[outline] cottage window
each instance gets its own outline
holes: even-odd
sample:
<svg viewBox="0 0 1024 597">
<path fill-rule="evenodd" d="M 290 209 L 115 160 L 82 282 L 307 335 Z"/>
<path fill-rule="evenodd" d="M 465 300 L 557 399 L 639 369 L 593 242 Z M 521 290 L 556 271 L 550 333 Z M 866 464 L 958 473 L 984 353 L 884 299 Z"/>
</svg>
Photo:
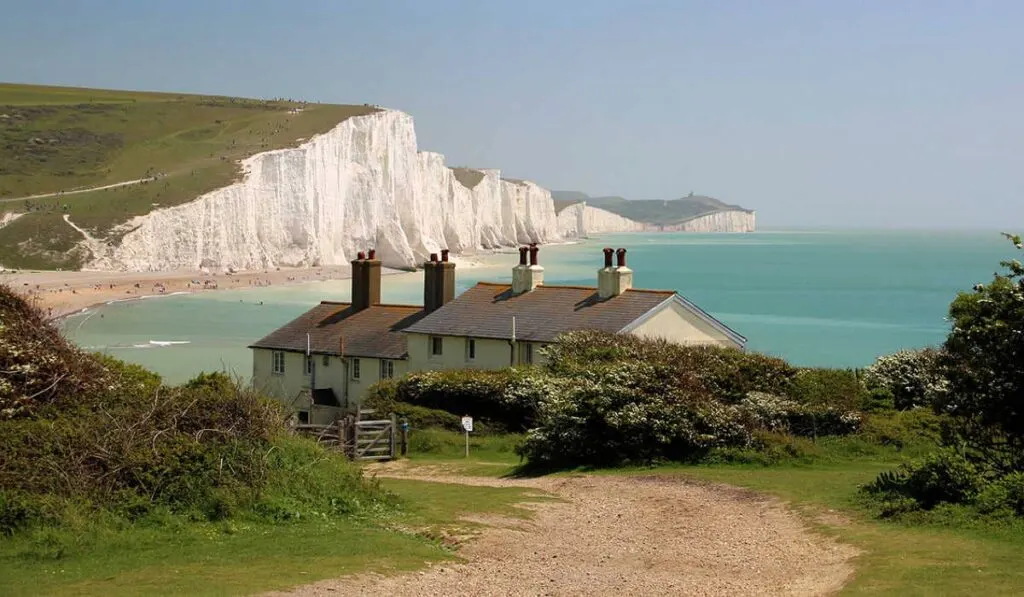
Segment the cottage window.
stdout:
<svg viewBox="0 0 1024 597">
<path fill-rule="evenodd" d="M 392 379 L 394 376 L 394 361 L 390 360 L 382 359 L 380 362 L 380 379 Z"/>
<path fill-rule="evenodd" d="M 281 351 L 274 351 L 272 354 L 272 373 L 274 374 L 283 375 L 285 371 L 285 354 Z"/>
<path fill-rule="evenodd" d="M 323 355 L 322 358 L 322 366 L 324 367 L 328 367 L 330 363 L 330 356 L 328 355 Z"/>
<path fill-rule="evenodd" d="M 351 378 L 354 380 L 360 380 L 360 359 L 354 357 L 351 361 Z"/>
<path fill-rule="evenodd" d="M 430 338 L 431 350 L 431 356 L 441 356 L 443 353 L 443 338 L 434 336 Z"/>
<path fill-rule="evenodd" d="M 476 356 L 475 343 L 475 339 L 471 338 L 466 338 L 466 360 L 471 361 L 475 360 Z"/>
<path fill-rule="evenodd" d="M 309 411 L 298 411 L 298 424 L 309 424 Z"/>
</svg>

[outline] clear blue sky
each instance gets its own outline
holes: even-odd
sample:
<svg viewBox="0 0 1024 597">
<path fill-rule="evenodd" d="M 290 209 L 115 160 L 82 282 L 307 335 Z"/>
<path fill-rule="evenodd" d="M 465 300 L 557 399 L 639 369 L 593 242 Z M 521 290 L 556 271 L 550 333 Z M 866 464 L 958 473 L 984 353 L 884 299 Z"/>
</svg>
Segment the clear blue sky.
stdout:
<svg viewBox="0 0 1024 597">
<path fill-rule="evenodd" d="M 693 191 L 758 209 L 761 223 L 771 226 L 906 226 L 1024 228 L 1024 1 L 674 1 L 306 0 L 290 2 L 193 0 L 97 1 L 4 0 L 0 9 L 0 80 L 99 87 L 198 92 L 266 97 L 281 96 L 329 102 L 375 103 L 407 111 L 416 118 L 420 147 L 445 153 L 450 164 L 501 168 L 507 176 L 528 178 L 548 187 L 639 198 L 671 198 Z"/>
</svg>

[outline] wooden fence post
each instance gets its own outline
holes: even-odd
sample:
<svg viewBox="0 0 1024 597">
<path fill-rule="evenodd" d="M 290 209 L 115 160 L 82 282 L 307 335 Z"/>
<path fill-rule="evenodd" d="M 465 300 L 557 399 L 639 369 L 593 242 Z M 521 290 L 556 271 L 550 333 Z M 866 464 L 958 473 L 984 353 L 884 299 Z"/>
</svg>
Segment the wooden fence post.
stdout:
<svg viewBox="0 0 1024 597">
<path fill-rule="evenodd" d="M 390 450 L 391 458 L 394 459 L 397 457 L 397 431 L 398 433 L 397 425 L 397 416 L 393 411 L 390 415 L 391 434 L 390 432 Z"/>
</svg>

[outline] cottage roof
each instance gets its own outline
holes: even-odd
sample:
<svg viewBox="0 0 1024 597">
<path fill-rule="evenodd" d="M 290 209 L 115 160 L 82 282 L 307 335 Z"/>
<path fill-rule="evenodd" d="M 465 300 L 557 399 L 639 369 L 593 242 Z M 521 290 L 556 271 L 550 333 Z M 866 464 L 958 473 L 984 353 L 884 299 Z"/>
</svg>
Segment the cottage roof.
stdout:
<svg viewBox="0 0 1024 597">
<path fill-rule="evenodd" d="M 422 307 L 405 305 L 374 305 L 355 312 L 350 303 L 324 301 L 250 346 L 256 348 L 302 352 L 306 352 L 308 332 L 311 353 L 373 358 L 399 359 L 407 356 L 407 340 L 399 331 L 425 316 Z"/>
<path fill-rule="evenodd" d="M 596 288 L 584 286 L 556 286 L 540 285 L 530 292 L 514 295 L 509 284 L 480 282 L 441 308 L 407 327 L 405 331 L 411 333 L 505 339 L 511 339 L 513 315 L 516 321 L 516 340 L 547 342 L 553 341 L 559 334 L 573 330 L 593 329 L 617 333 L 660 305 L 679 296 L 673 291 L 630 289 L 617 296 L 601 299 Z M 709 319 L 726 330 L 725 326 L 697 308 L 697 316 Z M 689 307 L 693 304 L 685 301 L 684 305 Z"/>
</svg>

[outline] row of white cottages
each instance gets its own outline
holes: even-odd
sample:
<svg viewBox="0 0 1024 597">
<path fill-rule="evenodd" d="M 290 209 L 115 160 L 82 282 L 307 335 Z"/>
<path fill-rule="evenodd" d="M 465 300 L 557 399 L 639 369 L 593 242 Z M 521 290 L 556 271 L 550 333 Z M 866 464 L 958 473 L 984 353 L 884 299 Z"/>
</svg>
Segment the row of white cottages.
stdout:
<svg viewBox="0 0 1024 597">
<path fill-rule="evenodd" d="M 544 269 L 538 264 L 538 246 L 521 247 L 511 284 L 482 282 L 455 297 L 455 264 L 449 261 L 447 249 L 424 263 L 424 305 L 381 304 L 381 264 L 372 250 L 352 261 L 351 303 L 325 301 L 250 346 L 253 351 L 253 379 L 257 387 L 297 411 L 300 422 L 327 423 L 358 405 L 370 386 L 383 379 L 399 377 L 411 372 L 434 369 L 491 369 L 543 363 L 539 349 L 570 330 L 594 329 L 664 339 L 682 344 L 711 344 L 742 348 L 746 339 L 674 291 L 633 289 L 633 272 L 626 264 L 626 249 L 603 249 L 604 265 L 597 271 L 597 286 L 544 285 Z"/>
</svg>

